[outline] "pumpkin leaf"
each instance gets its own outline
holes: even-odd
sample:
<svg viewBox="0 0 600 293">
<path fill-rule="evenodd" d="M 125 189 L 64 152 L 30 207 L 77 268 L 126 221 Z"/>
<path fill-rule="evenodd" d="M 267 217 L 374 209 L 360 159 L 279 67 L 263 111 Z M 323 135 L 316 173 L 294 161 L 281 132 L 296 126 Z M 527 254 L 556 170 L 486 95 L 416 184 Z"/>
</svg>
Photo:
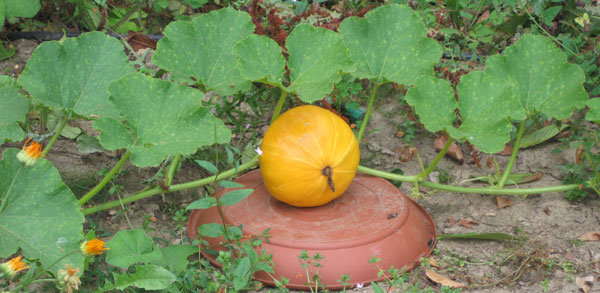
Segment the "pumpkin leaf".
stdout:
<svg viewBox="0 0 600 293">
<path fill-rule="evenodd" d="M 453 122 L 456 118 L 455 110 L 458 105 L 454 96 L 454 92 L 450 85 L 447 81 L 433 77 L 425 76 L 416 80 L 415 87 L 408 90 L 405 98 L 407 103 L 413 107 L 420 120 L 429 131 L 434 132 L 444 130 L 448 127 L 452 127 Z M 434 111 L 431 109 L 437 109 Z"/>
<path fill-rule="evenodd" d="M 239 189 L 237 190 L 229 191 L 222 196 L 219 201 L 221 205 L 233 205 L 239 202 L 251 194 L 252 194 L 253 190 L 254 189 Z"/>
<path fill-rule="evenodd" d="M 288 67 L 290 71 L 290 84 L 286 91 L 296 93 L 301 100 L 305 102 L 311 102 L 322 99 L 333 90 L 333 85 L 341 80 L 341 74 L 344 72 L 348 73 L 354 71 L 354 65 L 348 55 L 348 50 L 344 44 L 340 35 L 330 30 L 312 26 L 308 24 L 299 24 L 290 34 L 286 41 L 286 45 L 289 53 L 289 58 Z"/>
<path fill-rule="evenodd" d="M 501 151 L 510 139 L 510 133 L 513 127 L 510 118 L 515 119 L 525 119 L 525 113 L 523 109 L 520 105 L 509 84 L 503 80 L 496 77 L 480 71 L 475 71 L 463 76 L 457 88 L 458 93 L 460 98 L 459 107 L 462 118 L 462 123 L 458 129 L 454 128 L 447 128 L 448 133 L 455 139 L 466 139 L 482 151 L 488 153 L 495 153 Z"/>
<path fill-rule="evenodd" d="M 23 131 L 17 122 L 22 122 L 26 120 L 26 117 L 29 110 L 29 99 L 19 93 L 18 89 L 11 85 L 7 84 L 5 85 L 0 85 L 0 144 L 6 141 L 18 141 L 24 139 L 24 133 Z"/>
<path fill-rule="evenodd" d="M 168 156 L 178 154 L 193 154 L 199 147 L 219 143 L 225 143 L 229 141 L 231 133 L 221 120 L 214 117 L 207 108 L 201 107 L 201 101 L 204 96 L 201 92 L 195 89 L 163 80 L 154 79 L 139 73 L 134 73 L 113 83 L 108 87 L 111 94 L 110 101 L 119 109 L 126 120 L 125 124 L 110 118 L 96 120 L 93 126 L 102 132 L 99 138 L 100 144 L 108 150 L 127 149 L 132 153 L 130 162 L 139 167 L 156 166 Z"/>
<path fill-rule="evenodd" d="M 538 112 L 560 120 L 569 117 L 575 109 L 583 108 L 589 98 L 584 88 L 585 75 L 582 69 L 577 65 L 568 63 L 566 55 L 549 40 L 542 36 L 526 34 L 513 45 L 505 49 L 503 55 L 494 55 L 487 59 L 486 66 L 486 72 L 506 80 L 511 84 L 520 104 L 528 115 Z"/>
<path fill-rule="evenodd" d="M 236 65 L 237 59 L 233 52 L 234 45 L 250 36 L 255 28 L 250 16 L 245 12 L 237 11 L 229 7 L 195 17 L 192 21 L 174 21 L 165 27 L 164 36 L 157 44 L 157 49 L 153 57 L 153 63 L 159 67 L 171 72 L 175 81 L 191 84 L 195 83 L 194 79 L 203 84 L 206 90 L 213 90 L 221 95 L 230 95 L 250 88 L 251 83 L 244 78 Z"/>
<path fill-rule="evenodd" d="M 160 250 L 153 248 L 153 240 L 148 236 L 144 230 L 140 229 L 136 230 L 126 230 L 118 231 L 111 240 L 106 243 L 106 245 L 109 249 L 106 258 L 106 262 L 112 265 L 123 268 L 127 268 L 133 264 L 138 263 L 147 263 L 160 260 L 162 257 Z"/>
<path fill-rule="evenodd" d="M 343 20 L 339 29 L 350 52 L 350 57 L 356 65 L 356 71 L 352 74 L 357 78 L 374 80 L 378 84 L 388 82 L 394 82 L 408 85 L 413 84 L 416 78 L 423 75 L 433 76 L 433 67 L 441 58 L 442 50 L 439 44 L 434 40 L 426 37 L 427 29 L 420 23 L 420 18 L 415 11 L 406 6 L 392 4 L 373 9 L 366 14 L 364 18 L 350 17 Z"/>
<path fill-rule="evenodd" d="M 35 16 L 41 7 L 40 0 L 0 0 L 0 29 L 4 24 L 5 18 L 10 17 L 23 17 L 30 18 Z"/>
<path fill-rule="evenodd" d="M 43 158 L 38 159 L 33 167 L 28 167 L 16 159 L 16 155 L 21 150 L 9 148 L 4 151 L 0 166 L 0 200 L 2 201 L 0 211 L 0 258 L 6 258 L 17 252 L 19 248 L 27 259 L 39 259 L 44 268 L 54 272 L 68 264 L 83 270 L 83 256 L 79 253 L 64 255 L 78 249 L 83 235 L 82 231 L 84 218 L 80 211 L 80 207 L 74 195 L 62 181 L 58 171 L 51 162 Z"/>
<path fill-rule="evenodd" d="M 57 41 L 45 42 L 38 46 L 28 61 L 25 69 L 18 81 L 29 93 L 33 99 L 55 110 L 66 110 L 69 116 L 73 113 L 89 118 L 104 117 L 119 118 L 120 114 L 108 100 L 107 85 L 113 81 L 133 72 L 121 43 L 117 40 L 101 32 L 83 33 L 80 37 L 65 39 L 62 43 Z"/>
<path fill-rule="evenodd" d="M 121 274 L 115 274 L 115 288 L 121 290 L 131 287 L 135 287 L 147 290 L 162 290 L 168 288 L 176 279 L 175 275 L 161 266 L 153 264 L 147 264 L 143 265 L 135 265 L 135 273 L 130 274 L 126 272 Z"/>
<path fill-rule="evenodd" d="M 162 259 L 152 262 L 168 269 L 173 272 L 183 272 L 189 263 L 188 258 L 191 254 L 198 252 L 198 247 L 191 245 L 170 245 L 159 249 L 163 257 Z"/>
<path fill-rule="evenodd" d="M 239 43 L 234 48 L 234 53 L 238 59 L 238 67 L 243 77 L 248 80 L 254 81 L 258 81 L 275 86 L 282 87 L 282 79 L 285 72 L 285 58 L 281 52 L 281 48 L 273 39 L 260 35 L 256 35 L 252 35 Z"/>
<path fill-rule="evenodd" d="M 546 141 L 550 139 L 559 134 L 559 133 L 568 126 L 565 124 L 559 126 L 552 124 L 539 129 L 532 132 L 524 135 L 521 140 L 520 145 L 521 148 L 525 148 L 537 145 Z"/>
<path fill-rule="evenodd" d="M 596 98 L 597 99 L 590 99 L 587 103 L 589 110 L 586 115 L 585 118 L 586 120 L 594 122 L 600 124 L 600 99 Z"/>
</svg>

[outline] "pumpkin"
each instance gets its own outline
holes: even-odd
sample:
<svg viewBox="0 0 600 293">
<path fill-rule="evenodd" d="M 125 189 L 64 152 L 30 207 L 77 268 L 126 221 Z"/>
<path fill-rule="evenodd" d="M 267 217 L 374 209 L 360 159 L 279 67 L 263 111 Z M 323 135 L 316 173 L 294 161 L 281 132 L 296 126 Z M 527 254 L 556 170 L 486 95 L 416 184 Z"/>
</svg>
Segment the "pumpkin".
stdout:
<svg viewBox="0 0 600 293">
<path fill-rule="evenodd" d="M 350 185 L 356 173 L 360 158 L 358 142 L 353 132 L 346 122 L 330 111 L 316 106 L 306 105 L 293 108 L 289 110 L 276 119 L 266 132 L 261 145 L 260 168 L 264 184 L 271 195 L 283 202 L 296 207 L 313 207 L 323 205 L 342 195 Z"/>
</svg>

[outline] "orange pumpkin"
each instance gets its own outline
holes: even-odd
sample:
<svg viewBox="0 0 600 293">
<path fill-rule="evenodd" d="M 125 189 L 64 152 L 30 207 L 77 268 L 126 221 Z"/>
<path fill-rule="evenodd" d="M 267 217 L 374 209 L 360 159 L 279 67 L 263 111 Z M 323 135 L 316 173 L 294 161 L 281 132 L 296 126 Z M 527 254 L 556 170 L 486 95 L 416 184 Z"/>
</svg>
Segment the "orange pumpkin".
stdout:
<svg viewBox="0 0 600 293">
<path fill-rule="evenodd" d="M 293 206 L 302 207 L 311 207 L 323 205 L 340 196 L 345 192 L 354 178 L 359 162 L 359 148 L 357 140 L 349 125 L 339 117 L 328 110 L 315 106 L 308 105 L 292 108 L 277 118 L 266 132 L 261 145 L 260 168 L 264 183 L 270 194 L 281 201 Z"/>
</svg>

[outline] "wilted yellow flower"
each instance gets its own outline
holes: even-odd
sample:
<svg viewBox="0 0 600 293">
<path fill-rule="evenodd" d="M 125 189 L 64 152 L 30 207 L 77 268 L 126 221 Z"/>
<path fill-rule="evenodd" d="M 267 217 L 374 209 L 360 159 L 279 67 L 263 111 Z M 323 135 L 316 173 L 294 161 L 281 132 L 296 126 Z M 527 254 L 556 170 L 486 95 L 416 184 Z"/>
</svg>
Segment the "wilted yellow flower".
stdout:
<svg viewBox="0 0 600 293">
<path fill-rule="evenodd" d="M 81 283 L 78 274 L 80 269 L 76 268 L 73 268 L 72 265 L 65 265 L 65 269 L 58 270 L 57 275 L 57 286 L 59 290 L 69 293 L 76 291 Z"/>
<path fill-rule="evenodd" d="M 42 147 L 40 143 L 33 141 L 29 137 L 25 142 L 23 147 L 21 151 L 16 156 L 19 161 L 23 163 L 27 166 L 33 166 L 38 158 L 43 157 L 42 152 Z"/>
<path fill-rule="evenodd" d="M 8 279 L 13 279 L 17 272 L 24 270 L 28 268 L 23 261 L 21 261 L 22 256 L 18 256 L 10 260 L 0 264 L 0 270 L 7 278 Z"/>
<path fill-rule="evenodd" d="M 88 241 L 84 241 L 81 245 L 80 248 L 83 255 L 87 257 L 89 256 L 98 255 L 102 254 L 104 250 L 108 250 L 110 248 L 104 247 L 105 242 L 102 241 L 96 238 L 93 239 Z"/>
</svg>

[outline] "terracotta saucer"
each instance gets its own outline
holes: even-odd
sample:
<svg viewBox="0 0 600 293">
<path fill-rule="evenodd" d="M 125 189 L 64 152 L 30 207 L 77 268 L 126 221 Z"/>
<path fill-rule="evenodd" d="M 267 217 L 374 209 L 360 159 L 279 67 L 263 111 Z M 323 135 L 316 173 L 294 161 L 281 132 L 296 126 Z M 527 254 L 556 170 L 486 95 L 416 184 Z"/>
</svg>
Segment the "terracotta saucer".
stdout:
<svg viewBox="0 0 600 293">
<path fill-rule="evenodd" d="M 270 243 L 263 243 L 261 248 L 273 254 L 275 278 L 285 277 L 290 280 L 287 288 L 300 289 L 308 289 L 306 272 L 297 258 L 304 249 L 312 256 L 316 251 L 325 257 L 318 272 L 327 289 L 341 289 L 342 285 L 338 281 L 343 274 L 348 274 L 352 284 L 383 280 L 384 276 L 378 277 L 378 267 L 374 264 L 370 264 L 369 260 L 374 256 L 382 260 L 376 264 L 386 270 L 392 265 L 396 268 L 409 270 L 417 266 L 421 258 L 430 255 L 436 241 L 436 229 L 430 216 L 417 204 L 385 179 L 358 174 L 348 189 L 341 197 L 323 206 L 311 208 L 298 208 L 287 205 L 270 196 L 263 183 L 260 171 L 256 170 L 239 177 L 235 181 L 255 190 L 250 196 L 235 205 L 222 207 L 225 220 L 230 224 L 236 226 L 243 225 L 243 232 L 247 235 L 259 235 L 269 228 Z M 194 210 L 189 219 L 188 229 L 189 237 L 195 240 L 198 236 L 197 227 L 209 223 L 221 223 L 216 207 L 206 210 Z M 264 284 L 274 285 L 273 279 L 263 271 L 254 276 Z M 212 248 L 219 248 L 223 238 L 206 238 Z M 218 266 L 213 255 L 204 254 L 214 264 Z M 223 189 L 216 194 L 220 196 L 234 189 Z M 309 266 L 309 273 L 314 274 L 317 270 Z"/>
</svg>

